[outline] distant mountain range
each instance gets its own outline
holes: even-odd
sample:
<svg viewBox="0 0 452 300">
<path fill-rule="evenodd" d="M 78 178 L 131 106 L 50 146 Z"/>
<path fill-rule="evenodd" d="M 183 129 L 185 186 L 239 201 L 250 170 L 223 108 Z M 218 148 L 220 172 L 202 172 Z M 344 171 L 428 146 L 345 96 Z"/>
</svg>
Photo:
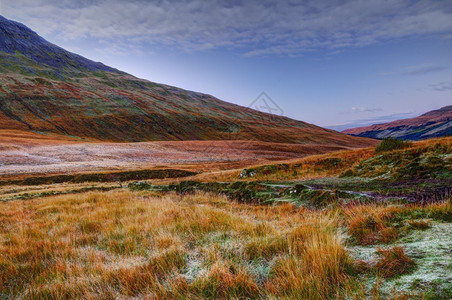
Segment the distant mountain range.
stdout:
<svg viewBox="0 0 452 300">
<path fill-rule="evenodd" d="M 452 105 L 436 110 L 430 111 L 418 117 L 394 121 L 386 123 L 344 130 L 343 133 L 349 134 L 354 136 L 367 137 L 381 139 L 389 137 L 393 137 L 404 140 L 420 140 L 437 137 L 448 136 L 452 136 Z"/>
<path fill-rule="evenodd" d="M 220 140 L 227 139 L 256 140 L 272 142 L 339 145 L 345 147 L 360 147 L 374 145 L 376 141 L 351 136 L 285 117 L 273 115 L 225 102 L 211 96 L 141 79 L 69 52 L 48 42 L 23 24 L 8 20 L 0 16 L 0 129 L 21 130 L 70 136 L 91 140 L 128 142 L 135 141 L 172 140 Z"/>
</svg>

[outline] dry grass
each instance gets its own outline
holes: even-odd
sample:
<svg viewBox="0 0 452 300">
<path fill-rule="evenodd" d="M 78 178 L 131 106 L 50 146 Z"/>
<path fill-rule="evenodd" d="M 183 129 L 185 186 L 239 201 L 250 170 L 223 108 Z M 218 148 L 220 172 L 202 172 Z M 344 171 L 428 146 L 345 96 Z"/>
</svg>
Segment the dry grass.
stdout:
<svg viewBox="0 0 452 300">
<path fill-rule="evenodd" d="M 359 274 L 370 269 L 361 261 L 354 261 L 345 249 L 344 229 L 361 244 L 384 242 L 386 238 L 393 240 L 391 229 L 398 235 L 402 227 L 389 225 L 397 222 L 415 227 L 413 220 L 433 219 L 448 220 L 452 215 L 451 201 L 424 206 L 410 206 L 356 205 L 320 211 L 313 211 L 288 204 L 266 206 L 235 203 L 221 196 L 202 193 L 182 196 L 174 194 L 153 197 L 145 192 L 112 191 L 103 193 L 88 193 L 0 203 L 0 295 L 5 298 L 48 299 L 105 299 L 129 297 L 156 299 L 256 299 L 266 298 L 299 299 L 318 299 L 339 298 L 357 294 Z M 389 277 L 412 263 L 399 250 L 380 250 L 381 258 L 374 267 L 382 277 Z"/>
<path fill-rule="evenodd" d="M 283 163 L 288 165 L 288 169 L 278 170 L 256 174 L 255 176 L 246 178 L 245 180 L 273 180 L 277 181 L 282 180 L 310 179 L 344 175 L 353 175 L 355 167 L 361 162 L 376 156 L 375 147 L 367 148 L 351 150 L 345 150 L 316 155 L 310 155 L 301 159 L 296 159 L 279 162 L 278 164 Z M 444 153 L 452 153 L 452 137 L 444 137 L 440 138 L 414 142 L 404 149 L 396 150 L 389 152 L 394 154 L 406 152 L 417 152 L 421 153 L 428 152 L 433 152 L 442 147 Z M 226 181 L 237 180 L 242 169 L 234 171 L 228 171 L 217 174 L 210 179 L 205 176 L 199 176 L 204 181 Z M 256 165 L 252 168 L 259 168 L 264 165 Z M 374 169 L 370 174 L 376 173 Z"/>
<path fill-rule="evenodd" d="M 387 249 L 378 248 L 377 253 L 379 255 L 379 259 L 375 265 L 376 270 L 378 275 L 387 278 L 392 277 L 410 272 L 414 268 L 415 264 L 414 260 L 405 254 L 404 249 L 395 245 L 394 247 Z"/>
<path fill-rule="evenodd" d="M 282 164 L 286 164 L 288 168 L 283 170 L 279 169 L 272 171 L 263 172 L 247 178 L 245 180 L 254 180 L 258 181 L 267 180 L 277 181 L 286 180 L 319 178 L 338 175 L 363 160 L 372 157 L 375 153 L 374 148 L 362 148 L 364 149 L 336 151 L 324 154 L 310 155 L 301 159 L 295 159 L 283 161 L 279 161 L 275 166 Z M 230 181 L 239 179 L 242 169 L 224 171 L 214 174 L 214 176 L 197 176 L 204 181 Z M 264 166 L 273 166 L 260 164 L 252 166 L 252 168 L 261 168 Z"/>
<path fill-rule="evenodd" d="M 392 205 L 387 206 L 374 204 L 360 205 L 351 205 L 343 209 L 348 232 L 358 245 L 368 245 L 380 243 L 390 243 L 395 241 L 400 235 L 405 233 L 408 229 L 426 229 L 430 227 L 430 222 L 424 218 L 430 218 L 442 221 L 452 222 L 452 200 L 438 203 L 432 203 L 425 206 L 415 205 L 396 206 Z"/>
<path fill-rule="evenodd" d="M 199 193 L 182 197 L 172 194 L 161 197 L 152 197 L 124 191 L 102 193 L 90 193 L 2 203 L 0 218 L 0 294 L 13 298 L 41 299 L 106 298 L 120 297 L 237 299 L 270 297 L 323 299 L 341 294 L 353 277 L 354 262 L 345 250 L 339 224 L 339 214 L 331 212 L 312 212 L 289 205 L 269 206 L 252 206 L 230 202 L 226 198 Z"/>
</svg>

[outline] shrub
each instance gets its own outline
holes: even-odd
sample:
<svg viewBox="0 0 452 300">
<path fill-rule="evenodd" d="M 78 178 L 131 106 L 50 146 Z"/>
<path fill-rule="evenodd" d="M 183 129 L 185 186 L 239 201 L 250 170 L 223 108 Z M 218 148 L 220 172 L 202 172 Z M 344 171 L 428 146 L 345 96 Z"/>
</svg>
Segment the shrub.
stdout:
<svg viewBox="0 0 452 300">
<path fill-rule="evenodd" d="M 377 146 L 375 150 L 377 153 L 395 150 L 402 149 L 409 147 L 413 144 L 412 143 L 408 141 L 404 141 L 391 137 L 387 138 L 386 138 L 378 145 Z"/>
<path fill-rule="evenodd" d="M 335 168 L 341 166 L 343 160 L 340 158 L 332 157 L 334 158 L 327 158 L 316 162 L 315 164 L 317 167 L 329 169 L 331 168 Z"/>
</svg>

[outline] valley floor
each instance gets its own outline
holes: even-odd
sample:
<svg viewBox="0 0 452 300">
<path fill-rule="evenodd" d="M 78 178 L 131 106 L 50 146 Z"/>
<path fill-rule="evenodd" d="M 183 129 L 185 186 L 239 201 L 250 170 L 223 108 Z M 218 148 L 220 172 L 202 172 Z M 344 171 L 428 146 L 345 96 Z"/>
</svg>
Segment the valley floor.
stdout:
<svg viewBox="0 0 452 300">
<path fill-rule="evenodd" d="M 344 147 L 316 144 L 286 144 L 255 141 L 168 141 L 129 143 L 87 142 L 79 141 L 67 137 L 63 139 L 59 136 L 55 137 L 17 131 L 11 131 L 5 132 L 0 130 L 0 178 L 16 178 L 29 175 L 64 174 L 120 170 L 133 170 L 146 168 L 167 167 L 177 166 L 190 169 L 206 169 L 210 170 L 227 169 L 271 161 L 299 158 L 309 155 L 348 149 Z"/>
<path fill-rule="evenodd" d="M 73 174 L 69 172 L 60 175 L 30 174 L 23 178 L 16 176 L 4 179 L 0 188 L 0 299 L 401 299 L 452 299 L 452 239 L 452 137 L 422 142 L 398 145 L 394 148 L 345 150 L 300 158 L 272 161 L 270 145 L 251 147 L 247 151 L 268 155 L 263 161 L 251 160 L 215 162 L 202 168 L 195 163 L 180 170 L 163 166 L 142 170 Z M 199 142 L 187 142 L 183 153 L 202 153 Z M 45 147 L 66 147 L 80 152 L 80 144 L 70 142 L 53 146 L 50 141 Z M 157 144 L 163 155 L 180 142 Z M 301 155 L 291 147 L 290 155 Z M 96 158 L 95 152 L 84 156 Z"/>
</svg>

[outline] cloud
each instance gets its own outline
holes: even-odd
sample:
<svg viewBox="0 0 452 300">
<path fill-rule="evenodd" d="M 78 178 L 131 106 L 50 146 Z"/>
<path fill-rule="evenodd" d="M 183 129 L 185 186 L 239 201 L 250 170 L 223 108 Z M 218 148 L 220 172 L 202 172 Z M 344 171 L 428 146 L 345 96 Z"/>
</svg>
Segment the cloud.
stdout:
<svg viewBox="0 0 452 300">
<path fill-rule="evenodd" d="M 426 74 L 440 71 L 448 69 L 446 68 L 448 67 L 437 65 L 426 64 L 424 65 L 413 66 L 406 69 L 402 74 L 403 75 L 411 76 L 422 75 Z"/>
<path fill-rule="evenodd" d="M 439 82 L 441 83 L 433 84 L 429 85 L 429 86 L 432 90 L 439 91 L 452 91 L 452 82 Z"/>
<path fill-rule="evenodd" d="M 352 107 L 351 110 L 353 112 L 360 112 L 358 113 L 365 112 L 379 112 L 384 110 L 381 108 L 374 108 L 358 107 Z"/>
<path fill-rule="evenodd" d="M 120 39 L 130 42 L 148 44 L 157 47 L 175 47 L 188 51 L 202 51 L 210 49 L 227 48 L 237 49 L 247 56 L 280 55 L 299 55 L 305 52 L 321 49 L 335 50 L 350 47 L 360 47 L 396 38 L 434 34 L 450 35 L 452 31 L 452 6 L 446 1 L 434 1 L 388 0 L 384 2 L 363 0 L 333 0 L 329 1 L 309 0 L 304 1 L 284 0 L 280 1 L 262 0 L 247 1 L 237 0 L 160 0 L 156 1 L 138 0 L 127 1 L 119 0 L 2 0 L 4 16 L 25 23 L 43 35 L 53 35 L 70 40 L 93 38 L 112 41 Z"/>
<path fill-rule="evenodd" d="M 139 44 L 129 43 L 125 43 L 121 41 L 99 40 L 100 47 L 96 48 L 95 50 L 107 56 L 125 56 L 129 55 L 138 56 L 143 56 L 146 54 L 151 54 L 150 50 L 145 51 Z"/>
</svg>

